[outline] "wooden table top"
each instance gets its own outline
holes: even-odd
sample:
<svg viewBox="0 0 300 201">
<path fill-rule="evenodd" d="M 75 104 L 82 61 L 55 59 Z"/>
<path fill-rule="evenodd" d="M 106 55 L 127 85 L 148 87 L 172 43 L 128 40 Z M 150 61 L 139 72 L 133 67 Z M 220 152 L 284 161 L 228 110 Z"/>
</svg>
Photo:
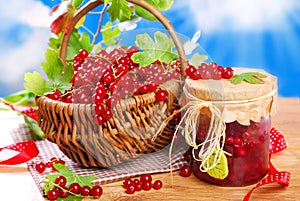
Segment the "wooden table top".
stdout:
<svg viewBox="0 0 300 201">
<path fill-rule="evenodd" d="M 300 116 L 300 103 L 298 98 L 279 98 L 279 110 L 275 117 L 272 117 L 272 126 L 274 127 L 282 133 L 286 139 L 288 148 L 279 153 L 273 154 L 271 160 L 276 169 L 280 171 L 287 171 L 291 172 L 291 178 L 289 187 L 283 188 L 278 184 L 269 184 L 255 190 L 251 197 L 251 200 L 294 200 L 300 200 Z M 178 171 L 173 173 L 174 182 L 172 187 L 171 177 L 169 173 L 158 174 L 152 175 L 154 179 L 160 179 L 163 183 L 163 188 L 158 191 L 154 190 L 137 192 L 132 195 L 126 194 L 121 182 L 117 182 L 105 185 L 103 187 L 104 193 L 100 200 L 116 200 L 120 201 L 131 200 L 135 201 L 140 200 L 146 201 L 147 200 L 169 200 L 206 200 L 222 201 L 229 200 L 242 200 L 247 193 L 254 185 L 243 187 L 222 187 L 208 184 L 200 180 L 193 175 L 187 178 L 181 177 Z"/>
<path fill-rule="evenodd" d="M 279 153 L 273 154 L 271 160 L 276 169 L 280 171 L 287 171 L 291 172 L 291 178 L 289 187 L 284 188 L 277 184 L 272 184 L 266 185 L 254 191 L 250 200 L 278 200 L 282 201 L 287 200 L 291 201 L 300 200 L 300 134 L 300 102 L 298 98 L 279 98 L 279 110 L 275 117 L 272 117 L 272 125 L 283 134 L 287 142 L 288 148 Z M 171 185 L 171 177 L 170 173 L 156 174 L 152 175 L 154 180 L 159 179 L 163 181 L 163 188 L 159 190 L 154 190 L 137 192 L 132 195 L 126 194 L 121 181 L 108 184 L 102 185 L 104 192 L 99 200 L 112 201 L 112 200 L 121 201 L 130 200 L 135 201 L 140 200 L 144 201 L 163 200 L 194 200 L 209 200 L 224 201 L 228 200 L 233 201 L 238 200 L 242 200 L 247 193 L 254 185 L 243 187 L 222 187 L 209 184 L 202 181 L 192 175 L 187 178 L 181 177 L 177 171 L 173 173 L 173 185 Z M 6 196 L 11 199 L 15 197 L 22 198 L 21 200 L 44 200 L 39 194 L 31 176 L 26 167 L 20 166 L 0 167 L 0 193 L 1 191 L 0 200 Z M 96 199 L 83 199 L 91 201 Z M 5 183 L 3 179 L 7 179 Z M 14 193 L 17 188 L 17 193 Z M 12 183 L 8 181 L 13 180 Z"/>
</svg>

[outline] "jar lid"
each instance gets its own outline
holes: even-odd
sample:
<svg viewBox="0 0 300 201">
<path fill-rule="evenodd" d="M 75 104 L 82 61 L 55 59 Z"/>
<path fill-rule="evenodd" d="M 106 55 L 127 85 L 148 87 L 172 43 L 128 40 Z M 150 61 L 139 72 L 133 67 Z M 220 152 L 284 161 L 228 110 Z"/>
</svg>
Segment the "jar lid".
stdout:
<svg viewBox="0 0 300 201">
<path fill-rule="evenodd" d="M 277 110 L 277 78 L 263 70 L 251 68 L 233 68 L 235 76 L 236 75 L 249 72 L 258 72 L 266 76 L 261 84 L 254 84 L 243 81 L 237 84 L 233 84 L 230 80 L 226 79 L 216 80 L 198 80 L 186 79 L 184 86 L 185 90 L 179 101 L 180 105 L 185 105 L 191 96 L 202 101 L 211 103 L 217 106 L 223 113 L 224 122 L 228 123 L 236 121 L 243 125 L 250 125 L 250 121 L 260 122 L 262 117 L 268 117 L 274 115 Z M 202 109 L 201 112 L 202 113 L 208 110 Z"/>
</svg>

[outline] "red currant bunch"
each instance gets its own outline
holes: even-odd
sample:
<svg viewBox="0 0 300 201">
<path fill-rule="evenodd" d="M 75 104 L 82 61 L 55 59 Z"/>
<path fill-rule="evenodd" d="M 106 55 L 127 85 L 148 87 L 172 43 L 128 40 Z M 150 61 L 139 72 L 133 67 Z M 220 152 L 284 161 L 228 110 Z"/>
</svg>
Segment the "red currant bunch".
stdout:
<svg viewBox="0 0 300 201">
<path fill-rule="evenodd" d="M 71 195 L 77 197 L 85 197 L 100 198 L 103 193 L 103 189 L 100 185 L 88 186 L 87 185 L 81 186 L 77 182 L 71 183 L 68 187 L 67 184 L 67 178 L 61 175 L 55 179 L 54 184 L 54 188 L 50 189 L 47 194 L 48 199 L 51 200 L 56 200 L 59 198 L 66 198 Z"/>
<path fill-rule="evenodd" d="M 52 169 L 53 171 L 57 171 L 56 170 L 53 165 L 56 164 L 63 164 L 64 166 L 65 162 L 65 161 L 60 158 L 52 157 L 49 162 L 39 162 L 35 164 L 35 168 L 37 172 L 42 173 L 48 168 Z"/>
<path fill-rule="evenodd" d="M 186 75 L 190 78 L 194 80 L 198 80 L 201 79 L 206 80 L 211 79 L 215 80 L 226 79 L 230 79 L 233 75 L 233 69 L 230 67 L 228 67 L 224 68 L 223 66 L 219 66 L 216 62 L 212 62 L 210 63 L 201 63 L 197 68 L 194 66 L 190 64 L 189 64 L 186 70 Z"/>
<path fill-rule="evenodd" d="M 129 178 L 125 179 L 123 183 L 123 187 L 127 190 L 125 192 L 128 194 L 133 194 L 136 192 L 144 190 L 144 191 L 148 191 L 152 189 L 157 190 L 161 189 L 163 184 L 161 180 L 154 180 L 156 181 L 152 182 L 152 176 L 149 174 L 142 174 L 139 179 L 135 179 Z"/>
</svg>

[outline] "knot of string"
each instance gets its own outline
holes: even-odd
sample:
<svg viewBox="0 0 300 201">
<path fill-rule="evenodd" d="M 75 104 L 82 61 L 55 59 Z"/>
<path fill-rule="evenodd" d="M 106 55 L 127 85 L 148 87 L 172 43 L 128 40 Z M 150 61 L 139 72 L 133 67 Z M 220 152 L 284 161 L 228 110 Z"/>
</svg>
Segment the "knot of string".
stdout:
<svg viewBox="0 0 300 201">
<path fill-rule="evenodd" d="M 205 101 L 197 98 L 188 91 L 184 86 L 183 91 L 189 101 L 183 107 L 184 114 L 180 121 L 178 126 L 175 131 L 174 136 L 177 135 L 179 127 L 184 123 L 183 130 L 182 128 L 181 133 L 185 139 L 186 143 L 193 148 L 192 153 L 195 160 L 202 162 L 199 168 L 201 171 L 206 172 L 215 167 L 219 163 L 220 159 L 220 155 L 223 149 L 225 141 L 225 133 L 226 125 L 223 119 L 223 115 L 219 108 L 209 101 Z M 210 119 L 210 124 L 205 138 L 203 142 L 199 144 L 197 142 L 197 127 L 200 116 L 200 112 L 202 108 L 208 108 L 211 114 Z M 208 160 L 213 156 L 213 162 L 208 163 Z M 171 157 L 171 147 L 169 153 Z"/>
</svg>

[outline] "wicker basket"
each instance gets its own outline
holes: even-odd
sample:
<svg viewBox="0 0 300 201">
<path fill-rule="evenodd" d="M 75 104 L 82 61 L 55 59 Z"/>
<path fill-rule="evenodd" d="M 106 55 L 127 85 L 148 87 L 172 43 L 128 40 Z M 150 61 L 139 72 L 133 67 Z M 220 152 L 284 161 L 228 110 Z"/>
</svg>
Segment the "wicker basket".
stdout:
<svg viewBox="0 0 300 201">
<path fill-rule="evenodd" d="M 95 111 L 92 104 L 71 104 L 53 100 L 44 96 L 36 98 L 36 103 L 38 107 L 38 123 L 42 130 L 45 134 L 47 139 L 57 144 L 61 151 L 68 157 L 79 165 L 87 167 L 109 167 L 123 162 L 144 154 L 160 150 L 170 143 L 176 126 L 176 122 L 170 121 L 159 135 L 154 140 L 153 137 L 166 118 L 170 116 L 177 107 L 177 98 L 181 90 L 181 86 L 179 82 L 173 81 L 168 81 L 161 86 L 169 92 L 169 96 L 166 102 L 157 102 L 155 98 L 155 93 L 153 92 L 142 95 L 134 96 L 128 99 L 121 99 L 113 109 L 113 117 L 100 126 L 94 122 Z M 186 68 L 186 61 L 183 47 L 175 32 L 173 27 L 166 17 L 153 7 L 143 0 L 129 0 L 127 1 L 143 7 L 155 15 L 168 31 L 172 38 L 178 51 L 182 68 L 181 73 L 183 76 Z M 90 2 L 80 9 L 74 17 L 72 24 L 72 28 L 80 18 L 96 7 L 102 4 L 102 0 L 90 1 Z M 61 59 L 65 62 L 67 45 L 70 34 L 64 34 L 60 54 Z"/>
</svg>

